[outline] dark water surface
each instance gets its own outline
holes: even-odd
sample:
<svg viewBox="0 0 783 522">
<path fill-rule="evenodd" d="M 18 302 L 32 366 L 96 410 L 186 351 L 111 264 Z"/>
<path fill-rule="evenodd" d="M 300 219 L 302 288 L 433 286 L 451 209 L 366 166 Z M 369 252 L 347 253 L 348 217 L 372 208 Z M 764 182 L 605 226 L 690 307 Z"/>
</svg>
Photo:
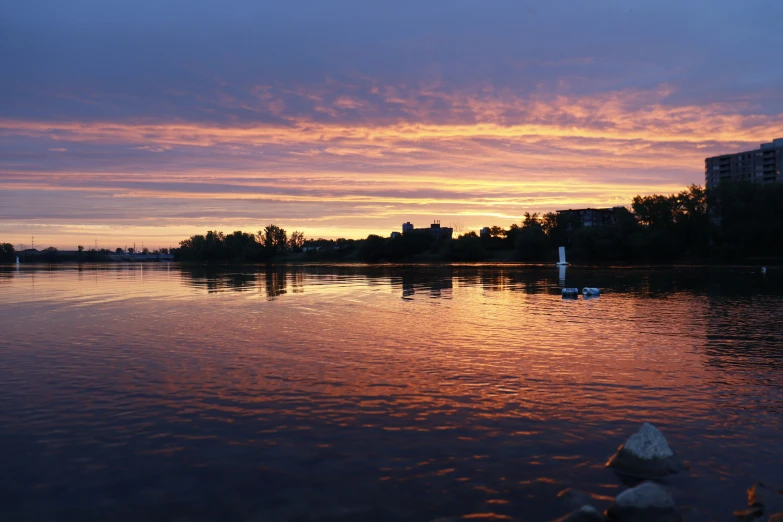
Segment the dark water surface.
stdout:
<svg viewBox="0 0 783 522">
<path fill-rule="evenodd" d="M 217 271 L 161 265 L 112 265 L 92 267 L 0 268 L 0 519 L 56 521 L 299 521 L 318 520 L 427 521 L 438 517 L 485 514 L 534 521 L 552 519 L 569 511 L 556 501 L 558 491 L 571 486 L 613 498 L 624 486 L 603 463 L 643 420 L 655 423 L 691 468 L 666 484 L 689 520 L 732 520 L 731 511 L 745 505 L 745 489 L 758 479 L 783 481 L 783 279 L 774 269 L 765 277 L 755 269 L 568 269 L 568 286 L 599 286 L 606 292 L 598 299 L 561 300 L 557 269 L 513 266 L 379 267 L 247 267 Z"/>
</svg>

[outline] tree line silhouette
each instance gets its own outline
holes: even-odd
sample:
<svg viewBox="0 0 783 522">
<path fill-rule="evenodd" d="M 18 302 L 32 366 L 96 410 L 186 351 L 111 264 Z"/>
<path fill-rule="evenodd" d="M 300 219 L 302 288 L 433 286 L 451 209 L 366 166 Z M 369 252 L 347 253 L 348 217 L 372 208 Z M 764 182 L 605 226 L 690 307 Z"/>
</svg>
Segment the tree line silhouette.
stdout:
<svg viewBox="0 0 783 522">
<path fill-rule="evenodd" d="M 175 259 L 188 262 L 260 262 L 269 261 L 288 253 L 301 253 L 304 245 L 304 234 L 299 231 L 295 231 L 289 236 L 283 228 L 271 224 L 255 234 L 238 231 L 226 235 L 218 231 L 208 231 L 206 235 L 195 235 L 185 240 L 180 242 L 180 247 L 174 251 Z"/>
<path fill-rule="evenodd" d="M 634 263 L 644 262 L 653 263 L 714 261 L 724 262 L 783 257 L 783 184 L 755 184 L 746 183 L 724 183 L 709 192 L 699 185 L 692 185 L 677 194 L 641 196 L 634 197 L 629 208 L 614 207 L 612 222 L 596 226 L 584 226 L 579 217 L 571 213 L 525 213 L 522 221 L 507 228 L 492 226 L 487 236 L 480 236 L 474 232 L 463 234 L 454 240 L 436 241 L 425 232 L 404 233 L 393 239 L 372 235 L 357 245 L 357 258 L 366 262 L 412 260 L 478 261 L 489 260 L 514 260 L 530 262 L 550 262 L 557 259 L 557 247 L 567 247 L 569 260 L 582 263 L 606 263 L 611 262 Z"/>
<path fill-rule="evenodd" d="M 283 228 L 270 224 L 255 234 L 238 231 L 228 234 L 212 231 L 183 240 L 179 248 L 170 250 L 177 261 L 200 263 L 253 263 L 279 260 L 371 262 L 502 261 L 549 262 L 557 259 L 557 247 L 567 247 L 569 261 L 583 263 L 736 262 L 746 260 L 783 259 L 783 184 L 736 183 L 723 183 L 710 192 L 695 184 L 676 194 L 640 196 L 634 197 L 629 208 L 615 206 L 612 222 L 598 226 L 584 226 L 578 216 L 570 213 L 525 213 L 522 221 L 507 228 L 492 226 L 485 237 L 470 231 L 454 239 L 436 239 L 426 231 L 412 231 L 390 237 L 371 235 L 364 239 L 306 239 L 300 230 L 288 234 Z M 109 251 L 84 251 L 80 248 L 77 256 L 79 260 L 108 260 Z M 0 262 L 13 262 L 16 254 L 13 245 L 3 242 L 0 246 Z M 58 261 L 57 249 L 49 247 L 44 259 Z"/>
</svg>

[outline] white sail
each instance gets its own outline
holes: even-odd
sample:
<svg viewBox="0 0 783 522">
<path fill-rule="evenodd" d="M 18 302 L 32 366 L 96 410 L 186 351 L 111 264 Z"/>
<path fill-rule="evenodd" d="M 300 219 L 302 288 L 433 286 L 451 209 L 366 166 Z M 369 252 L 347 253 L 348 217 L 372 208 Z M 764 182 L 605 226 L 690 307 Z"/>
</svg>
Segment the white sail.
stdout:
<svg viewBox="0 0 783 522">
<path fill-rule="evenodd" d="M 559 260 L 558 265 L 567 265 L 565 253 L 565 247 L 560 245 L 559 250 Z"/>
</svg>

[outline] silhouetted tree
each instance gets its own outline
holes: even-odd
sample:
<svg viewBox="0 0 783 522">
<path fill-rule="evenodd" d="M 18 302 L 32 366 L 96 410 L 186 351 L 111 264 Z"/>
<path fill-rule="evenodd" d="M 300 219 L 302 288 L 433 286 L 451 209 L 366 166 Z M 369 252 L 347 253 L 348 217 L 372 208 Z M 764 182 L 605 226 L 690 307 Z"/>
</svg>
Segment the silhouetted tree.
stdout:
<svg viewBox="0 0 783 522">
<path fill-rule="evenodd" d="M 460 236 L 449 245 L 448 256 L 450 260 L 457 261 L 479 261 L 487 258 L 487 252 L 480 237 L 476 233 L 471 231 Z"/>
<path fill-rule="evenodd" d="M 542 229 L 549 239 L 551 246 L 556 247 L 563 246 L 570 247 L 571 243 L 576 230 L 582 226 L 581 221 L 578 216 L 568 212 L 560 213 L 555 213 L 551 212 L 544 215 L 541 220 Z"/>
<path fill-rule="evenodd" d="M 506 236 L 506 230 L 499 226 L 494 226 L 490 227 L 490 236 L 493 237 L 501 238 Z"/>
<path fill-rule="evenodd" d="M 15 249 L 13 245 L 9 243 L 2 243 L 0 246 L 0 262 L 11 262 L 15 261 Z"/>
<path fill-rule="evenodd" d="M 669 261 L 695 255 L 705 256 L 709 238 L 706 191 L 700 186 L 692 185 L 678 194 L 665 195 L 636 196 L 632 203 L 633 212 L 641 228 L 636 231 L 634 239 L 636 258 L 656 261 Z"/>
<path fill-rule="evenodd" d="M 709 194 L 710 210 L 709 218 L 714 221 L 713 232 L 713 250 L 719 257 L 729 260 L 739 259 L 750 256 L 757 257 L 783 256 L 783 195 L 783 184 L 776 183 L 764 184 L 755 184 L 747 182 L 730 183 L 722 182 Z"/>
<path fill-rule="evenodd" d="M 377 235 L 369 235 L 362 243 L 361 247 L 359 249 L 359 255 L 361 259 L 366 262 L 376 262 L 384 258 L 385 250 L 385 238 Z"/>
<path fill-rule="evenodd" d="M 517 256 L 520 260 L 527 261 L 541 261 L 546 260 L 547 251 L 551 249 L 549 240 L 544 232 L 537 214 L 533 214 L 525 213 L 525 220 L 522 226 L 516 235 L 516 244 Z"/>
<path fill-rule="evenodd" d="M 511 249 L 515 248 L 517 236 L 522 227 L 515 223 L 510 225 L 509 229 L 506 232 L 506 244 L 507 248 Z"/>
<path fill-rule="evenodd" d="M 541 222 L 539 218 L 539 213 L 534 213 L 524 212 L 524 219 L 522 225 L 523 228 L 528 227 L 541 227 Z"/>
<path fill-rule="evenodd" d="M 224 237 L 224 256 L 226 261 L 257 261 L 262 259 L 263 255 L 264 247 L 257 242 L 255 236 L 241 231 L 237 231 Z"/>
<path fill-rule="evenodd" d="M 304 233 L 299 231 L 293 231 L 288 241 L 288 245 L 291 251 L 295 253 L 301 252 L 304 245 Z"/>
<path fill-rule="evenodd" d="M 261 231 L 259 231 L 259 236 L 265 248 L 270 255 L 274 256 L 285 252 L 288 246 L 287 234 L 285 230 L 275 225 L 270 224 Z"/>
</svg>

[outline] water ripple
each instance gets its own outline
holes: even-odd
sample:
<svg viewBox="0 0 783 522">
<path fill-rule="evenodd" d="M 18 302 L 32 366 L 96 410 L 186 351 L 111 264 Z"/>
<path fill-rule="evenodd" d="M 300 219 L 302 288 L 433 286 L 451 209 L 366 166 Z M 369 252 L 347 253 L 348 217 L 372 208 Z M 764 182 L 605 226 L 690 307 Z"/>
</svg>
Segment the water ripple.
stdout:
<svg viewBox="0 0 783 522">
<path fill-rule="evenodd" d="M 602 463 L 643 419 L 657 423 L 691 465 L 691 473 L 671 481 L 679 503 L 704 506 L 705 518 L 728 519 L 753 480 L 773 477 L 783 464 L 780 415 L 783 410 L 783 289 L 780 280 L 741 269 L 568 269 L 568 285 L 602 287 L 600 299 L 562 300 L 557 270 L 541 267 L 455 265 L 442 267 L 358 266 L 255 267 L 221 270 L 163 266 L 113 265 L 14 270 L 0 268 L 0 463 L 0 515 L 9 520 L 429 520 L 436 517 L 482 513 L 544 520 L 563 515 L 553 500 L 560 489 L 571 486 L 613 497 L 622 486 Z"/>
</svg>

